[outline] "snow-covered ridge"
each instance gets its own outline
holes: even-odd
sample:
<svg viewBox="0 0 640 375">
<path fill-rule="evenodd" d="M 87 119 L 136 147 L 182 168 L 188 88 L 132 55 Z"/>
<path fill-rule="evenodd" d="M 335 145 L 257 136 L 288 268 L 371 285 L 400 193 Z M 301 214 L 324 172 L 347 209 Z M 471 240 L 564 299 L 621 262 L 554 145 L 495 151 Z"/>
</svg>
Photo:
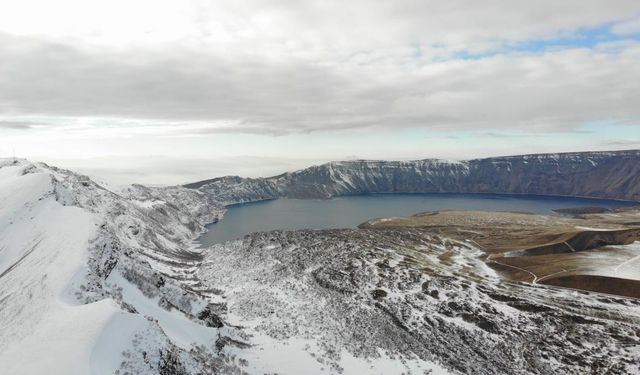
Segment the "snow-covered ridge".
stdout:
<svg viewBox="0 0 640 375">
<path fill-rule="evenodd" d="M 152 188 L 133 186 L 120 195 L 105 189 L 84 176 L 39 163 L 11 159 L 0 161 L 0 302 L 0 361 L 3 373 L 20 374 L 112 374 L 119 370 L 134 373 L 164 373 L 179 363 L 181 368 L 196 372 L 206 372 L 205 362 L 194 359 L 193 343 L 220 336 L 214 305 L 195 291 L 199 285 L 191 276 L 202 254 L 192 243 L 193 238 L 222 211 L 219 205 L 200 192 L 181 188 Z"/>
<path fill-rule="evenodd" d="M 631 200 L 640 200 L 640 151 L 616 151 L 512 156 L 461 161 L 450 161 L 433 159 L 406 161 L 359 160 L 328 163 L 268 178 L 254 178 L 226 177 L 185 185 L 212 195 L 222 202 L 227 204 L 283 197 L 306 198 L 326 198 L 343 195 L 369 193 L 406 193 L 429 192 L 493 193 L 556 195 Z"/>
<path fill-rule="evenodd" d="M 640 150 L 621 150 L 619 151 L 599 151 L 577 152 L 553 153 L 532 154 L 518 155 L 506 156 L 490 158 L 488 159 L 523 159 L 527 160 L 536 159 L 552 159 L 556 160 L 565 159 L 569 159 L 578 160 L 584 158 L 585 156 L 598 159 L 612 157 L 640 157 Z M 474 159 L 477 160 L 484 160 L 482 159 Z"/>
</svg>

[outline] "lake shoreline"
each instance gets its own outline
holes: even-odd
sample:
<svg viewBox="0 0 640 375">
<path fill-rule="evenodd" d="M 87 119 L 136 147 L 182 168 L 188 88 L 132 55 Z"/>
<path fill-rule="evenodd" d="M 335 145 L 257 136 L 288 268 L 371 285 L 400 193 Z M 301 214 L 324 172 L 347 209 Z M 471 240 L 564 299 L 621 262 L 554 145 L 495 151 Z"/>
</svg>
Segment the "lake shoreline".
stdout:
<svg viewBox="0 0 640 375">
<path fill-rule="evenodd" d="M 475 193 L 369 193 L 363 194 L 337 196 L 329 199 L 310 199 L 280 198 L 238 203 L 225 206 L 226 212 L 217 222 L 208 224 L 207 229 L 196 241 L 204 247 L 229 240 L 240 238 L 247 234 L 264 231 L 280 230 L 357 228 L 360 224 L 376 218 L 395 216 L 408 216 L 426 212 L 453 210 L 459 210 L 501 212 L 518 212 L 551 215 L 559 215 L 553 210 L 586 207 L 601 207 L 607 209 L 616 209 L 636 206 L 639 202 L 605 199 L 539 195 Z"/>
</svg>

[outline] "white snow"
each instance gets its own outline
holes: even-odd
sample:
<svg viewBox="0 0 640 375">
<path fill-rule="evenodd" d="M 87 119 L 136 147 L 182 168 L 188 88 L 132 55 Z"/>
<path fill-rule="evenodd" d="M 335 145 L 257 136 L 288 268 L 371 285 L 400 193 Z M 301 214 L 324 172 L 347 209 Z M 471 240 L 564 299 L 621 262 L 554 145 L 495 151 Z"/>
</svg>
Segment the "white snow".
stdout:
<svg viewBox="0 0 640 375">
<path fill-rule="evenodd" d="M 77 207 L 64 206 L 54 199 L 51 174 L 41 172 L 22 174 L 31 164 L 21 162 L 14 166 L 0 168 L 0 301 L 0 359 L 3 374 L 86 374 L 91 372 L 91 358 L 94 345 L 107 323 L 119 310 L 110 299 L 86 305 L 71 303 L 68 297 L 71 281 L 86 269 L 87 244 L 95 236 L 98 217 Z"/>
<path fill-rule="evenodd" d="M 161 205 L 167 203 L 161 200 L 132 200 L 132 203 L 142 208 L 146 208 L 147 209 L 152 208 L 157 205 Z"/>
<path fill-rule="evenodd" d="M 110 276 L 107 281 L 115 284 L 122 288 L 122 296 L 124 301 L 132 305 L 141 315 L 151 317 L 157 320 L 163 330 L 175 345 L 187 350 L 191 349 L 194 344 L 199 345 L 212 346 L 219 335 L 217 330 L 199 324 L 192 321 L 182 313 L 176 310 L 168 311 L 158 305 L 158 298 L 148 298 L 136 287 L 123 278 L 118 272 L 113 272 Z"/>
<path fill-rule="evenodd" d="M 102 332 L 93 345 L 93 349 L 91 355 L 91 374 L 114 374 L 120 367 L 122 360 L 122 352 L 133 349 L 132 344 L 137 333 L 147 330 L 150 324 L 147 320 L 140 315 L 123 312 L 119 312 L 112 315 L 105 326 L 103 327 Z"/>
<path fill-rule="evenodd" d="M 408 359 L 403 359 L 391 358 L 380 350 L 380 357 L 365 359 L 355 357 L 345 350 L 342 350 L 340 365 L 344 368 L 344 374 L 377 374 L 381 375 L 392 374 L 416 374 L 447 375 L 452 373 L 436 363 L 422 360 L 418 358 Z"/>
<path fill-rule="evenodd" d="M 620 229 L 618 228 L 600 228 L 581 226 L 575 226 L 575 228 L 579 230 L 598 231 L 610 231 Z"/>
<path fill-rule="evenodd" d="M 252 347 L 240 350 L 234 348 L 225 349 L 225 353 L 248 360 L 248 367 L 243 369 L 251 374 L 259 374 L 272 373 L 276 368 L 278 374 L 286 375 L 307 374 L 330 374 L 339 373 L 326 360 L 316 341 L 299 338 L 292 338 L 285 340 L 276 340 L 252 328 L 251 322 L 244 320 L 242 324 L 249 324 L 245 327 L 250 334 Z M 338 364 L 341 368 L 343 374 L 372 374 L 389 375 L 416 374 L 447 375 L 452 373 L 434 362 L 425 361 L 418 358 L 407 359 L 390 357 L 380 349 L 378 358 L 366 358 L 356 357 L 348 351 L 343 349 L 340 353 Z"/>
<path fill-rule="evenodd" d="M 621 250 L 625 250 L 631 253 L 633 256 L 627 259 L 621 263 L 617 265 L 614 269 L 613 276 L 635 280 L 640 280 L 640 273 L 639 269 L 640 261 L 640 240 L 628 245 L 611 246 L 614 248 Z"/>
<path fill-rule="evenodd" d="M 0 361 L 3 373 L 10 374 L 104 374 L 111 373 L 106 369 L 101 369 L 92 364 L 93 349 L 100 337 L 105 335 L 106 324 L 117 314 L 121 313 L 111 300 L 104 300 L 93 304 L 74 306 L 54 303 L 41 310 L 42 317 L 38 317 L 38 325 L 33 327 L 31 332 L 27 329 L 23 330 L 26 336 L 13 342 L 0 356 Z"/>
</svg>

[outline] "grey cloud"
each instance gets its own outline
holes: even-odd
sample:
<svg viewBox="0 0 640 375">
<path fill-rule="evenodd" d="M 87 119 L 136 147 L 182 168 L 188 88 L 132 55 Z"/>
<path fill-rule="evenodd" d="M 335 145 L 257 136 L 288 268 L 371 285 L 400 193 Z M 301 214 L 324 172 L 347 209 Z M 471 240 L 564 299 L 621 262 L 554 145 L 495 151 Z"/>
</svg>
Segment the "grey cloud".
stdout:
<svg viewBox="0 0 640 375">
<path fill-rule="evenodd" d="M 328 70 L 294 63 L 277 65 L 257 59 L 250 61 L 226 61 L 222 58 L 206 56 L 173 49 L 162 55 L 133 51 L 108 54 L 102 52 L 77 49 L 70 46 L 12 37 L 4 35 L 0 40 L 0 86 L 4 88 L 0 93 L 0 111 L 67 116 L 105 116 L 176 120 L 206 120 L 241 119 L 246 116 L 254 123 L 271 122 L 281 114 L 291 116 L 297 114 L 312 116 L 318 112 L 316 105 L 340 106 L 331 102 L 346 98 L 336 92 L 347 83 Z"/>
<path fill-rule="evenodd" d="M 352 55 L 367 54 L 370 50 L 381 47 L 386 48 L 409 44 L 415 46 L 439 46 L 447 48 L 477 50 L 504 42 L 515 42 L 533 38 L 544 38 L 569 34 L 577 30 L 615 22 L 640 14 L 640 5 L 634 0 L 619 0 L 613 4 L 596 0 L 570 0 L 560 1 L 544 0 L 523 2 L 495 0 L 477 2 L 465 0 L 402 0 L 390 2 L 372 2 L 368 0 L 352 0 L 347 2 L 338 0 L 310 1 L 284 0 L 252 0 L 229 2 L 199 0 L 196 20 L 202 37 L 216 37 L 212 27 L 223 26 L 243 43 L 247 38 L 276 49 L 283 39 L 290 44 Z M 253 24 L 247 20 L 265 18 L 271 22 Z"/>
<path fill-rule="evenodd" d="M 530 133 L 514 134 L 510 133 L 488 132 L 480 132 L 476 134 L 481 137 L 496 138 L 506 138 L 504 139 L 513 138 L 520 138 L 525 137 L 529 138 L 534 137 L 543 137 L 544 135 L 540 133 Z"/>
<path fill-rule="evenodd" d="M 4 129 L 25 130 L 30 129 L 37 125 L 39 125 L 32 122 L 26 121 L 1 120 L 0 121 L 0 129 Z"/>
<path fill-rule="evenodd" d="M 426 127 L 442 130 L 467 130 L 506 128 L 533 131 L 566 131 L 586 122 L 615 120 L 635 124 L 640 123 L 640 109 L 636 102 L 640 94 L 640 86 L 633 84 L 640 81 L 640 44 L 633 42 L 617 53 L 583 50 L 556 51 L 540 55 L 510 54 L 475 60 L 419 64 L 411 68 L 389 62 L 362 65 L 347 63 L 319 63 L 302 59 L 270 59 L 260 55 L 238 55 L 176 47 L 157 52 L 137 49 L 115 50 L 80 47 L 32 38 L 0 35 L 0 113 L 57 116 L 132 118 L 174 122 L 201 122 L 232 121 L 241 124 L 234 127 L 211 127 L 184 130 L 192 134 L 213 133 L 243 133 L 277 135 L 353 129 L 389 129 L 401 127 Z"/>
<path fill-rule="evenodd" d="M 624 22 L 620 22 L 612 27 L 612 32 L 617 34 L 624 35 L 631 35 L 640 33 L 640 16 L 633 18 L 628 20 Z"/>
<path fill-rule="evenodd" d="M 606 142 L 602 143 L 601 145 L 609 147 L 638 147 L 640 144 L 640 140 L 636 139 L 634 140 L 618 140 Z"/>
</svg>

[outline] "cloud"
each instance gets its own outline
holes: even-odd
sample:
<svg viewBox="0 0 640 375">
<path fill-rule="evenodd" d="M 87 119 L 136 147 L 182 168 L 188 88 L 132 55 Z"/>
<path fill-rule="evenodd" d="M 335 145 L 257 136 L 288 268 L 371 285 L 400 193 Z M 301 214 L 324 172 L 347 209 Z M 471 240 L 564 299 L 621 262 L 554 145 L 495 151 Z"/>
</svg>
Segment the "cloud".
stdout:
<svg viewBox="0 0 640 375">
<path fill-rule="evenodd" d="M 627 21 L 618 23 L 612 27 L 612 32 L 616 34 L 627 35 L 640 34 L 640 17 L 636 17 Z"/>
<path fill-rule="evenodd" d="M 475 134 L 479 137 L 483 137 L 503 139 L 516 138 L 537 138 L 545 136 L 541 133 L 508 133 L 488 132 L 480 132 Z"/>
<path fill-rule="evenodd" d="M 640 140 L 638 139 L 632 140 L 634 139 L 630 140 L 618 140 L 605 142 L 601 143 L 602 145 L 612 147 L 610 146 L 617 147 L 636 147 L 640 146 Z"/>
<path fill-rule="evenodd" d="M 133 50 L 105 52 L 4 35 L 0 41 L 0 88 L 0 112 L 30 115 L 128 118 L 171 123 L 235 123 L 237 126 L 184 127 L 184 131 L 194 133 L 221 133 L 282 134 L 353 129 L 391 129 L 401 127 L 428 127 L 439 129 L 511 128 L 515 129 L 566 130 L 585 122 L 606 121 L 640 122 L 640 108 L 635 104 L 640 92 L 640 86 L 630 83 L 640 81 L 640 43 L 630 43 L 615 51 L 578 49 L 554 51 L 541 54 L 506 54 L 479 59 L 424 63 L 409 70 L 385 63 L 362 66 L 356 64 L 316 65 L 298 61 L 276 62 L 259 59 L 237 59 L 198 53 L 185 49 L 156 52 Z"/>
<path fill-rule="evenodd" d="M 21 130 L 25 130 L 33 128 L 38 125 L 28 121 L 22 121 L 4 120 L 0 120 L 0 129 L 8 129 Z"/>
<path fill-rule="evenodd" d="M 0 10 L 0 87 L 0 115 L 11 116 L 35 115 L 52 118 L 50 128 L 60 125 L 60 118 L 87 118 L 87 123 L 108 122 L 127 128 L 145 127 L 145 134 L 174 135 L 225 134 L 232 133 L 274 135 L 352 130 L 375 131 L 403 128 L 429 128 L 440 130 L 510 129 L 532 131 L 567 131 L 587 122 L 602 121 L 640 123 L 640 109 L 635 102 L 640 93 L 639 78 L 640 43 L 633 40 L 591 48 L 560 49 L 541 53 L 510 52 L 505 46 L 522 41 L 561 37 L 613 22 L 612 32 L 628 32 L 629 15 L 640 14 L 640 2 L 619 0 L 614 6 L 601 1 L 526 2 L 410 1 L 372 4 L 364 0 L 307 2 L 291 1 L 195 1 L 196 7 L 180 9 L 163 2 L 151 15 L 143 5 L 130 8 L 121 0 L 94 12 L 78 1 L 65 0 L 48 10 L 47 20 L 30 24 L 24 19 L 35 3 Z M 64 13 L 73 5 L 86 17 L 74 28 L 64 23 Z M 493 51 L 499 45 L 502 52 L 474 59 L 457 58 L 459 52 Z M 122 22 L 115 22 L 125 8 L 129 10 Z"/>
<path fill-rule="evenodd" d="M 88 3 L 82 0 L 59 0 L 54 3 L 41 0 L 23 0 L 17 2 L 0 4 L 0 29 L 12 34 L 47 36 L 72 39 L 78 43 L 121 45 L 158 45 L 177 41 L 184 44 L 206 45 L 210 48 L 225 48 L 227 53 L 241 52 L 273 57 L 311 55 L 318 57 L 328 52 L 333 56 L 337 53 L 354 54 L 375 49 L 411 46 L 434 46 L 472 50 L 503 41 L 517 41 L 558 36 L 640 15 L 640 5 L 634 0 L 618 0 L 613 3 L 596 0 L 581 0 L 512 2 L 499 0 L 476 2 L 464 0 L 402 0 L 391 2 L 320 0 L 301 1 L 293 0 L 196 0 L 185 2 L 154 0 L 114 0 L 102 3 Z"/>
</svg>

